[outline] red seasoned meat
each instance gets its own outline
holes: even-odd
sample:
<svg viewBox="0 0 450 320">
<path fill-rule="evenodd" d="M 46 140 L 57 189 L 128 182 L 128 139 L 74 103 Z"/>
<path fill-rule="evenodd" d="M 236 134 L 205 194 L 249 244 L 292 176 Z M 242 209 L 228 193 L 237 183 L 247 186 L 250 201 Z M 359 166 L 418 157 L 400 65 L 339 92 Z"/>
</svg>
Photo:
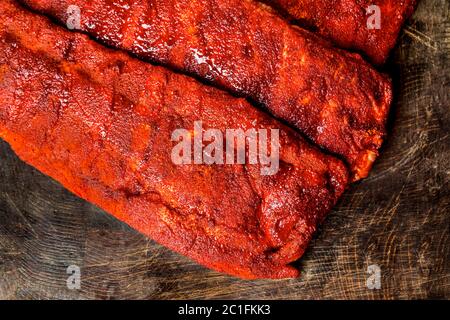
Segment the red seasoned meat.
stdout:
<svg viewBox="0 0 450 320">
<path fill-rule="evenodd" d="M 377 64 L 383 64 L 394 46 L 404 22 L 411 16 L 418 0 L 300 0 L 261 0 L 288 14 L 300 24 L 313 30 L 344 48 L 356 50 L 365 54 L 372 61 Z"/>
<path fill-rule="evenodd" d="M 260 111 L 249 106 L 246 100 L 234 97 L 222 91 L 202 84 L 188 77 L 130 58 L 127 54 L 102 47 L 83 35 L 69 32 L 36 15 L 25 11 L 8 0 L 0 2 L 2 17 L 0 24 L 0 137 L 7 141 L 20 158 L 56 180 L 72 192 L 104 209 L 137 230 L 166 246 L 193 259 L 210 268 L 244 278 L 274 278 L 297 277 L 299 271 L 289 264 L 302 255 L 318 224 L 340 197 L 347 183 L 347 169 L 340 160 L 324 154 L 306 142 L 296 133 Z M 193 128 L 194 121 L 203 121 L 203 127 L 223 131 L 229 128 L 279 129 L 280 167 L 275 175 L 261 175 L 259 164 L 223 165 L 176 165 L 171 160 L 171 151 L 174 145 L 170 135 L 178 128 Z"/>
<path fill-rule="evenodd" d="M 68 21 L 70 27 L 78 27 L 93 37 L 111 46 L 124 49 L 141 58 L 171 67 L 215 84 L 266 107 L 272 114 L 294 126 L 318 145 L 346 159 L 356 180 L 367 176 L 377 156 L 385 134 L 385 125 L 392 97 L 391 82 L 375 70 L 358 55 L 338 50 L 305 30 L 291 27 L 288 23 L 259 3 L 246 0 L 94 0 L 90 1 L 74 0 L 22 0 L 28 5 L 61 21 L 65 25 Z"/>
</svg>

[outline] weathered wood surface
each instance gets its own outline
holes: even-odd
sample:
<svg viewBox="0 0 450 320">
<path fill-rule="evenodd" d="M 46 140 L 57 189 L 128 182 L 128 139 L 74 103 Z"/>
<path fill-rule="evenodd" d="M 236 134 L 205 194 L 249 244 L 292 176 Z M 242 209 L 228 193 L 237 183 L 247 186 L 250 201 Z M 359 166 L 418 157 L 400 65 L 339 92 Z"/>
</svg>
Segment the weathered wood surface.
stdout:
<svg viewBox="0 0 450 320">
<path fill-rule="evenodd" d="M 351 187 L 323 225 L 300 264 L 303 271 L 302 278 L 279 281 L 243 281 L 210 271 L 158 245 L 91 205 L 77 198 L 56 183 L 20 161 L 4 142 L 0 143 L 0 299 L 48 299 L 93 299 L 189 299 L 212 298 L 313 299 L 334 298 L 341 299 L 450 298 L 450 129 L 450 64 L 450 40 L 449 0 L 422 0 L 415 15 L 403 32 L 399 45 L 387 69 L 395 77 L 397 96 L 392 115 L 390 136 L 370 178 Z M 381 267 L 381 290 L 369 290 L 366 285 L 368 266 L 373 264 Z M 66 269 L 70 264 L 81 267 L 81 290 L 68 290 Z"/>
</svg>

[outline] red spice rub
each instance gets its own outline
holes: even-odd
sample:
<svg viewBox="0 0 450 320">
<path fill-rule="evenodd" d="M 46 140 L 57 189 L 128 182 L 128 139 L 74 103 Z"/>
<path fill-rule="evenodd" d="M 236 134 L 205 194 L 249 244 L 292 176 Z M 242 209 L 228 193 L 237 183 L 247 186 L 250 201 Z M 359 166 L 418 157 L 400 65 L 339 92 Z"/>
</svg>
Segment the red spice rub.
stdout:
<svg viewBox="0 0 450 320">
<path fill-rule="evenodd" d="M 77 5 L 81 13 L 80 28 L 95 38 L 111 46 L 124 49 L 141 58 L 171 67 L 215 84 L 241 96 L 247 97 L 267 108 L 272 114 L 296 127 L 319 146 L 341 156 L 349 163 L 354 181 L 367 176 L 377 156 L 385 134 L 385 125 L 392 98 L 391 82 L 388 78 L 380 74 L 358 55 L 339 50 L 307 31 L 292 26 L 258 2 L 246 0 L 112 0 L 21 0 L 35 9 L 59 19 L 64 25 L 69 18 L 68 9 L 70 5 Z"/>
<path fill-rule="evenodd" d="M 27 12 L 7 0 L 0 3 L 3 18 L 0 22 L 0 136 L 7 141 L 22 159 L 56 180 L 79 196 L 97 205 L 162 244 L 193 259 L 210 268 L 244 278 L 281 278 L 298 276 L 299 271 L 289 264 L 302 255 L 317 226 L 341 195 L 347 183 L 347 170 L 342 162 L 331 156 L 325 155 L 302 139 L 298 134 L 248 104 L 244 99 L 235 98 L 220 90 L 203 85 L 188 77 L 132 59 L 128 55 L 105 48 L 82 35 L 69 32 L 36 15 Z M 224 130 L 228 128 L 280 128 L 280 171 L 272 176 L 260 176 L 260 165 L 176 165 L 171 162 L 171 133 L 178 128 L 191 128 L 196 120 L 202 120 L 204 127 Z"/>
</svg>

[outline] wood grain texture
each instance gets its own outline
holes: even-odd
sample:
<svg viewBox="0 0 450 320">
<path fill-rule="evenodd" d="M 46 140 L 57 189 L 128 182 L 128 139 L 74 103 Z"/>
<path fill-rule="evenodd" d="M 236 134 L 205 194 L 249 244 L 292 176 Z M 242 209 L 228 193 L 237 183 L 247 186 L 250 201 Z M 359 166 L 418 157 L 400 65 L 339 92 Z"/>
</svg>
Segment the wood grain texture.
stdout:
<svg viewBox="0 0 450 320">
<path fill-rule="evenodd" d="M 450 63 L 450 3 L 446 0 L 422 0 L 413 18 L 405 29 L 395 53 L 386 69 L 395 79 L 397 93 L 391 121 L 389 138 L 370 177 L 350 188 L 319 231 L 306 254 L 299 262 L 304 275 L 299 279 L 272 281 L 244 281 L 210 271 L 154 243 L 95 207 L 73 196 L 58 184 L 21 162 L 4 142 L 0 142 L 0 299 L 201 299 L 205 298 L 302 299 L 365 299 L 450 298 Z M 369 290 L 366 285 L 367 267 L 372 264 L 380 265 L 382 273 L 381 290 Z M 66 285 L 66 267 L 77 264 L 81 269 L 81 290 L 69 290 Z"/>
</svg>

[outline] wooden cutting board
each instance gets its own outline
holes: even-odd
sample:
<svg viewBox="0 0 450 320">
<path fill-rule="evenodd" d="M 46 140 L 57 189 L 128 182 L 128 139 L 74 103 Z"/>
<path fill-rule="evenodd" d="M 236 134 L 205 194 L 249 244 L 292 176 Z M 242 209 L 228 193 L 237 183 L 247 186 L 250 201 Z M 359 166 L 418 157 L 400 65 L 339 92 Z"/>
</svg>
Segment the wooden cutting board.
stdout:
<svg viewBox="0 0 450 320">
<path fill-rule="evenodd" d="M 450 62 L 450 5 L 448 0 L 422 0 L 414 16 L 405 28 L 395 53 L 385 70 L 395 78 L 396 96 L 391 118 L 389 138 L 370 177 L 350 188 L 322 226 L 306 254 L 299 262 L 303 275 L 298 279 L 274 281 L 243 281 L 208 270 L 156 244 L 90 204 L 73 196 L 58 184 L 20 161 L 4 142 L 0 142 L 0 298 L 113 299 L 193 299 L 208 298 L 295 299 L 450 298 Z M 67 268 L 72 265 L 80 267 L 81 284 L 79 289 L 69 289 L 67 285 Z M 369 289 L 366 281 L 378 276 L 367 272 L 370 265 L 379 267 L 380 289 Z"/>
</svg>

